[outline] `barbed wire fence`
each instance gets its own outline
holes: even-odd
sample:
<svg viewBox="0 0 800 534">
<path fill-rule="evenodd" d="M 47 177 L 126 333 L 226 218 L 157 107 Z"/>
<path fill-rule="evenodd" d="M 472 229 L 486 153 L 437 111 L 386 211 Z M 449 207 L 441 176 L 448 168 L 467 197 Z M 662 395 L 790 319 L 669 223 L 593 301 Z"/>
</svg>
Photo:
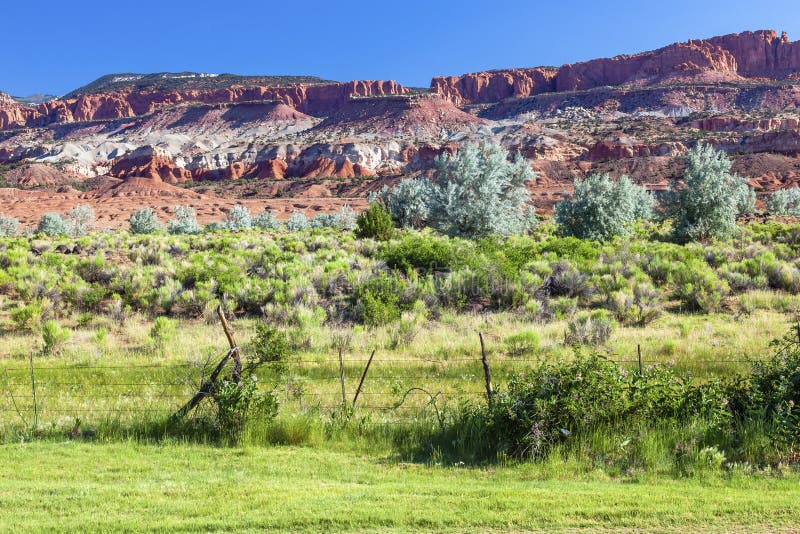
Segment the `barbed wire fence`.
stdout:
<svg viewBox="0 0 800 534">
<path fill-rule="evenodd" d="M 456 358 L 400 358 L 374 351 L 370 357 L 325 356 L 318 358 L 296 358 L 283 363 L 281 373 L 267 372 L 264 378 L 284 409 L 300 413 L 333 414 L 345 408 L 372 417 L 374 425 L 400 423 L 433 413 L 440 418 L 441 407 L 485 400 L 513 374 L 543 363 L 541 358 L 502 356 L 498 341 L 500 337 L 485 333 L 476 333 L 475 354 Z M 21 423 L 26 427 L 67 424 L 77 419 L 88 424 L 101 419 L 134 420 L 145 417 L 167 417 L 173 415 L 201 392 L 209 376 L 209 361 L 141 364 L 74 364 L 38 365 L 31 357 L 27 366 L 19 360 L 0 368 L 0 420 L 4 426 Z M 641 370 L 645 366 L 664 362 L 663 358 L 650 357 L 639 347 L 635 355 L 608 355 L 608 359 L 618 365 Z M 688 367 L 729 370 L 749 365 L 751 360 L 731 358 L 685 362 Z M 217 370 L 228 375 L 236 371 L 236 363 L 229 358 Z"/>
</svg>

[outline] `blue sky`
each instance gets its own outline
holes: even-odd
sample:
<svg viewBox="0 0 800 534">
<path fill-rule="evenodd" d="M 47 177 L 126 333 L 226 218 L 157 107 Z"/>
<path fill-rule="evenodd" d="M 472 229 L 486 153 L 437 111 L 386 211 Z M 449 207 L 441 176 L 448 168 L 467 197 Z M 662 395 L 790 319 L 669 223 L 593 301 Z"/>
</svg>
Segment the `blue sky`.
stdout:
<svg viewBox="0 0 800 534">
<path fill-rule="evenodd" d="M 575 0 L 535 1 L 508 0 L 474 1 L 369 0 L 237 1 L 205 3 L 200 1 L 138 0 L 134 2 L 66 0 L 13 3 L 2 6 L 0 90 L 19 96 L 40 92 L 63 94 L 106 73 L 180 71 L 247 74 L 309 74 L 337 80 L 366 79 L 395 79 L 410 86 L 428 86 L 432 75 L 458 74 L 494 68 L 553 65 L 656 48 L 673 42 L 747 30 L 768 29 L 785 30 L 793 40 L 800 40 L 800 2 L 793 0 L 758 2 L 751 0 L 593 1 Z"/>
</svg>

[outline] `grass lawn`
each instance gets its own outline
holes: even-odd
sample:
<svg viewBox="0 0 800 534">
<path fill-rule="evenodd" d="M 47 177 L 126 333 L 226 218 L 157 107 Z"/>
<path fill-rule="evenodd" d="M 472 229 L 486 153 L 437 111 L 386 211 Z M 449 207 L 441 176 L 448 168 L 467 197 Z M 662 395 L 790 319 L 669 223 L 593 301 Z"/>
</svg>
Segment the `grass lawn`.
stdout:
<svg viewBox="0 0 800 534">
<path fill-rule="evenodd" d="M 111 530 L 206 531 L 462 531 L 583 530 L 712 531 L 787 531 L 800 525 L 800 482 L 794 475 L 785 478 L 753 476 L 703 480 L 647 479 L 639 481 L 609 479 L 591 473 L 553 478 L 536 465 L 488 468 L 450 468 L 398 463 L 385 458 L 367 457 L 353 453 L 309 448 L 265 448 L 229 449 L 197 446 L 35 442 L 0 446 L 0 528 L 4 531 L 107 531 Z"/>
</svg>

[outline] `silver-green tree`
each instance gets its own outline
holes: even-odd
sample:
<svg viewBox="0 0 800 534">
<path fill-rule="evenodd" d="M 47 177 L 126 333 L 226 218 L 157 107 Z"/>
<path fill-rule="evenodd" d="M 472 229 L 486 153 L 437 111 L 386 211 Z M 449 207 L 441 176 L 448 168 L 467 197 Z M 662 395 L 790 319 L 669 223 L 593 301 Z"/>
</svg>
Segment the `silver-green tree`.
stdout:
<svg viewBox="0 0 800 534">
<path fill-rule="evenodd" d="M 431 221 L 438 230 L 446 234 L 468 237 L 480 237 L 492 234 L 507 235 L 521 233 L 530 229 L 535 222 L 532 206 L 528 205 L 529 193 L 524 184 L 535 178 L 535 174 L 522 156 L 518 152 L 511 160 L 507 151 L 500 146 L 489 144 L 476 145 L 467 144 L 454 154 L 445 153 L 436 159 L 432 183 L 432 192 L 429 212 Z"/>
<path fill-rule="evenodd" d="M 674 234 L 681 239 L 729 238 L 736 232 L 736 218 L 738 214 L 752 212 L 755 199 L 754 193 L 745 179 L 731 173 L 732 162 L 725 153 L 705 144 L 699 144 L 687 152 L 686 161 L 687 165 L 682 186 L 671 188 L 672 203 L 676 211 Z"/>
<path fill-rule="evenodd" d="M 790 215 L 795 216 L 800 215 L 800 188 L 794 187 L 786 189 L 779 189 L 773 193 L 766 203 L 767 210 L 771 213 L 781 215 Z"/>
<path fill-rule="evenodd" d="M 574 192 L 555 205 L 555 220 L 563 234 L 600 241 L 605 241 L 617 236 L 624 236 L 629 234 L 635 222 L 640 219 L 647 219 L 652 216 L 653 198 L 643 187 L 636 186 L 626 175 L 615 181 L 606 174 L 593 174 L 583 180 L 578 179 L 574 180 Z"/>
<path fill-rule="evenodd" d="M 131 233 L 136 234 L 149 234 L 157 232 L 161 229 L 156 213 L 152 208 L 146 207 L 145 208 L 141 208 L 132 213 L 128 221 Z"/>
</svg>

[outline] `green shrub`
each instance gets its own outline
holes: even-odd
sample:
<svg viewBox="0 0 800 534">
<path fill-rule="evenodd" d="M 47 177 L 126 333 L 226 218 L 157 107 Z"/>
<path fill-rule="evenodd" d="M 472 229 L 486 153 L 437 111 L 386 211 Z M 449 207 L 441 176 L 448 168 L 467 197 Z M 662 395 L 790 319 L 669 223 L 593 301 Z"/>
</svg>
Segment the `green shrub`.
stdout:
<svg viewBox="0 0 800 534">
<path fill-rule="evenodd" d="M 443 448 L 457 449 L 460 457 L 475 460 L 504 458 L 543 458 L 559 444 L 578 444 L 594 435 L 628 436 L 659 423 L 672 424 L 703 418 L 710 420 L 727 420 L 729 416 L 724 401 L 728 392 L 725 388 L 710 388 L 693 385 L 668 366 L 650 366 L 641 373 L 629 373 L 611 361 L 597 355 L 583 356 L 579 354 L 574 360 L 541 365 L 511 378 L 506 388 L 495 395 L 489 406 L 465 411 L 441 434 L 439 442 Z"/>
<path fill-rule="evenodd" d="M 678 264 L 670 275 L 670 280 L 674 288 L 674 296 L 682 301 L 689 309 L 700 310 L 710 313 L 717 311 L 720 307 L 723 300 L 729 293 L 729 287 L 727 283 L 719 278 L 713 270 L 703 263 L 696 262 Z"/>
<path fill-rule="evenodd" d="M 132 213 L 128 221 L 131 233 L 136 234 L 151 234 L 159 231 L 161 227 L 158 221 L 156 213 L 152 208 L 147 207 L 141 208 Z"/>
<path fill-rule="evenodd" d="M 531 330 L 527 330 L 505 337 L 504 344 L 506 348 L 506 352 L 513 357 L 517 357 L 530 355 L 534 353 L 539 349 L 540 337 L 536 331 Z"/>
<path fill-rule="evenodd" d="M 48 236 L 57 236 L 68 235 L 70 232 L 70 224 L 62 218 L 58 213 L 45 213 L 40 219 L 37 227 L 37 231 Z"/>
<path fill-rule="evenodd" d="M 43 323 L 42 328 L 43 354 L 56 356 L 60 355 L 64 344 L 70 338 L 70 331 L 62 327 L 54 320 L 48 320 Z"/>
<path fill-rule="evenodd" d="M 353 305 L 358 318 L 363 323 L 370 326 L 376 326 L 393 322 L 400 318 L 402 310 L 400 299 L 405 290 L 404 284 L 396 277 L 382 273 L 356 286 L 353 296 Z"/>
<path fill-rule="evenodd" d="M 16 218 L 0 215 L 0 237 L 13 237 L 18 233 L 19 222 Z"/>
<path fill-rule="evenodd" d="M 368 209 L 357 216 L 355 233 L 356 237 L 363 239 L 370 238 L 380 241 L 386 241 L 391 239 L 394 229 L 392 218 L 388 211 L 380 203 L 372 203 Z"/>
<path fill-rule="evenodd" d="M 391 267 L 405 272 L 411 269 L 421 270 L 425 272 L 446 271 L 459 264 L 463 264 L 468 257 L 473 256 L 475 252 L 468 242 L 436 237 L 432 235 L 412 235 L 404 236 L 401 241 L 386 245 L 381 254 L 382 259 Z"/>
<path fill-rule="evenodd" d="M 43 305 L 41 301 L 36 301 L 29 304 L 17 308 L 11 311 L 11 318 L 18 330 L 27 330 L 29 331 L 37 329 L 41 322 L 44 309 Z"/>
<path fill-rule="evenodd" d="M 565 333 L 565 344 L 575 346 L 579 346 L 583 345 L 594 346 L 606 343 L 610 338 L 613 332 L 614 326 L 614 322 L 605 310 L 597 310 L 593 312 L 581 314 L 571 321 Z"/>
<path fill-rule="evenodd" d="M 157 317 L 154 322 L 150 330 L 149 334 L 154 346 L 162 355 L 166 345 L 175 335 L 176 327 L 175 323 L 171 319 L 164 317 Z"/>
<path fill-rule="evenodd" d="M 648 282 L 634 283 L 632 290 L 623 290 L 612 292 L 607 306 L 619 322 L 626 325 L 645 326 L 657 318 L 662 312 L 659 293 Z"/>
<path fill-rule="evenodd" d="M 585 239 L 605 241 L 617 236 L 629 235 L 636 220 L 650 218 L 652 214 L 653 198 L 644 188 L 634 185 L 627 176 L 623 176 L 614 183 L 607 174 L 592 174 L 584 180 L 576 179 L 574 183 L 574 193 L 556 204 L 554 211 L 556 223 L 564 234 Z"/>
</svg>

